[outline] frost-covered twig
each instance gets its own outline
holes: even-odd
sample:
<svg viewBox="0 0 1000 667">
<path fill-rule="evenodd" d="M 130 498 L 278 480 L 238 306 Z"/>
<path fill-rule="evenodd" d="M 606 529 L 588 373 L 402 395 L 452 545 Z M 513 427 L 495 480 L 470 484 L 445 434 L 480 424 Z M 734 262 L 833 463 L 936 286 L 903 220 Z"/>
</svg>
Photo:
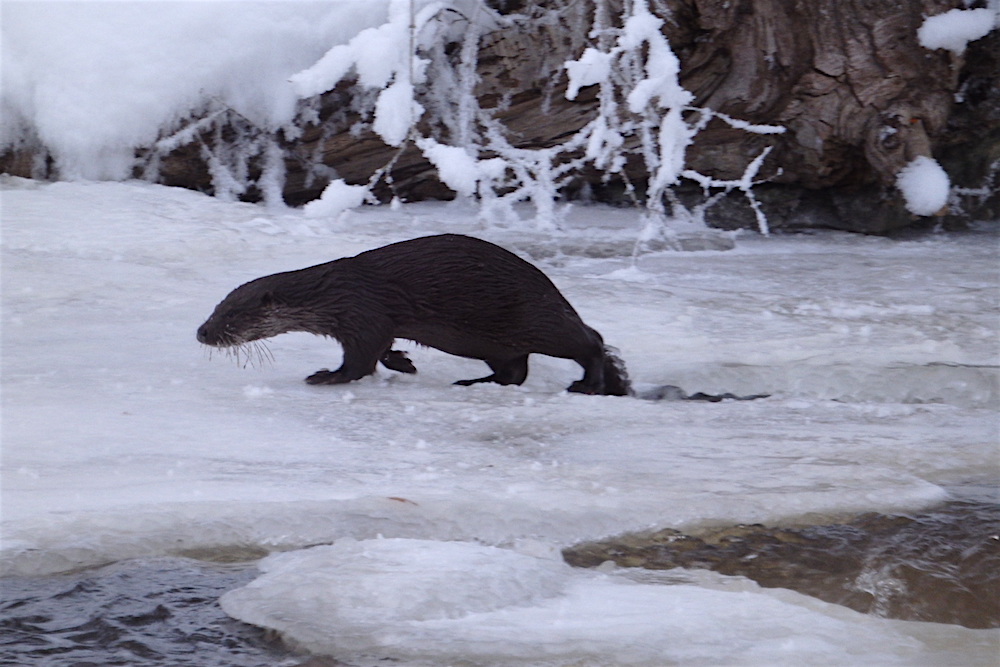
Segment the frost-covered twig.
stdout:
<svg viewBox="0 0 1000 667">
<path fill-rule="evenodd" d="M 632 135 L 639 137 L 639 150 L 649 175 L 645 207 L 663 217 L 665 198 L 673 205 L 675 215 L 682 206 L 677 198 L 668 194 L 681 177 L 694 179 L 705 187 L 737 188 L 744 192 L 754 212 L 761 232 L 768 233 L 767 220 L 751 189 L 769 148 L 752 161 L 739 181 L 719 181 L 685 169 L 686 151 L 696 136 L 715 117 L 738 129 L 760 134 L 777 134 L 786 131 L 783 127 L 753 124 L 710 109 L 693 106 L 693 95 L 679 84 L 680 64 L 662 31 L 662 20 L 651 13 L 646 0 L 634 0 L 622 17 L 622 26 L 612 44 L 608 37 L 612 31 L 603 24 L 603 2 L 598 1 L 591 35 L 604 39 L 603 44 L 585 49 L 581 57 L 565 64 L 569 79 L 566 97 L 573 100 L 583 86 L 599 85 L 599 114 L 580 132 L 587 137 L 586 157 L 596 168 L 611 173 L 618 173 L 625 163 L 626 137 Z M 625 99 L 626 105 L 619 105 L 618 99 Z"/>
<path fill-rule="evenodd" d="M 769 235 L 769 227 L 767 219 L 751 188 L 757 183 L 755 179 L 766 157 L 771 151 L 773 147 L 767 147 L 751 161 L 745 169 L 740 179 L 734 180 L 721 180 L 712 178 L 692 170 L 684 170 L 681 175 L 698 183 L 707 191 L 712 188 L 722 188 L 726 192 L 737 189 L 743 192 L 755 214 L 759 231 L 765 235 Z"/>
<path fill-rule="evenodd" d="M 205 116 L 185 125 L 154 143 L 150 152 L 145 156 L 144 177 L 152 181 L 159 170 L 161 158 L 183 146 L 194 142 L 198 142 L 200 154 L 207 167 L 216 196 L 225 200 L 234 200 L 246 194 L 251 186 L 256 186 L 268 206 L 283 206 L 283 190 L 285 179 L 285 152 L 280 143 L 276 131 L 262 128 L 217 97 L 213 97 L 209 99 L 214 109 Z M 255 179 L 251 178 L 250 163 L 256 158 L 260 158 L 260 175 Z M 206 141 L 205 137 L 211 134 L 213 139 Z M 290 128 L 282 128 L 286 132 L 291 132 Z"/>
<path fill-rule="evenodd" d="M 188 124 L 155 142 L 153 149 L 158 153 L 164 155 L 169 153 L 184 145 L 188 144 L 195 140 L 203 133 L 211 129 L 229 109 L 223 108 L 210 113 L 206 116 Z"/>
<path fill-rule="evenodd" d="M 483 218 L 515 220 L 514 203 L 529 202 L 535 207 L 535 226 L 546 229 L 558 228 L 557 202 L 563 188 L 588 167 L 622 180 L 633 199 L 636 192 L 625 169 L 631 154 L 641 157 L 647 176 L 645 206 L 653 217 L 666 220 L 665 203 L 670 202 L 674 215 L 702 221 L 705 208 L 718 198 L 710 196 L 705 205 L 688 211 L 671 191 L 682 178 L 692 178 L 707 188 L 740 189 L 748 199 L 763 233 L 768 231 L 766 218 L 751 190 L 769 148 L 748 165 L 742 178 L 732 182 L 714 180 L 686 169 L 686 152 L 696 135 L 714 118 L 747 132 L 777 134 L 785 128 L 754 124 L 694 105 L 694 96 L 679 84 L 680 64 L 663 32 L 663 19 L 652 13 L 648 0 L 626 2 L 619 27 L 613 27 L 607 0 L 596 0 L 590 33 L 594 46 L 586 47 L 578 59 L 564 63 L 568 77 L 567 98 L 574 99 L 582 87 L 597 86 L 598 113 L 588 124 L 558 145 L 533 149 L 518 147 L 496 115 L 502 104 L 485 111 L 476 98 L 478 45 L 484 27 L 477 17 L 455 12 L 465 22 L 460 36 L 443 17 L 454 13 L 454 7 L 428 0 L 391 0 L 388 22 L 361 32 L 347 43 L 333 47 L 314 65 L 290 79 L 300 96 L 307 97 L 329 90 L 351 73 L 362 90 L 372 91 L 366 124 L 389 145 L 402 148 L 412 143 L 437 170 L 440 180 L 461 197 L 478 198 Z M 367 191 L 382 179 L 391 185 L 391 170 L 400 154 L 399 150 L 387 164 L 372 175 Z M 457 54 L 443 47 L 448 42 L 461 44 Z"/>
</svg>

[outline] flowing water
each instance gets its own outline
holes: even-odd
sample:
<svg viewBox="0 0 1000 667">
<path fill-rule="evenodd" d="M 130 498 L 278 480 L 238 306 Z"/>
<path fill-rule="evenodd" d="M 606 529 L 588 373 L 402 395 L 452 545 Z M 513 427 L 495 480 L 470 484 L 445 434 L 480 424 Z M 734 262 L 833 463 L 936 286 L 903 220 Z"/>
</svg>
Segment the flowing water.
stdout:
<svg viewBox="0 0 1000 667">
<path fill-rule="evenodd" d="M 865 514 L 840 523 L 792 528 L 738 526 L 690 536 L 668 531 L 573 547 L 564 553 L 571 564 L 594 565 L 610 559 L 624 566 L 652 568 L 695 567 L 752 578 L 762 585 L 786 587 L 868 613 L 893 618 L 960 624 L 972 628 L 1000 627 L 1000 503 L 981 498 L 954 501 L 925 512 L 908 515 Z M 187 554 L 194 557 L 165 557 L 125 561 L 90 570 L 45 577 L 10 577 L 2 580 L 3 603 L 0 618 L 0 664 L 71 666 L 148 665 L 255 667 L 329 666 L 340 663 L 293 654 L 274 636 L 226 617 L 216 601 L 223 592 L 246 584 L 258 575 L 253 559 L 261 555 L 257 549 L 239 552 Z"/>
<path fill-rule="evenodd" d="M 228 618 L 216 603 L 220 594 L 250 581 L 258 574 L 252 563 L 220 564 L 184 558 L 156 558 L 121 562 L 88 571 L 44 577 L 13 577 L 2 580 L 3 604 L 0 620 L 0 663 L 13 665 L 82 666 L 142 665 L 264 667 L 299 664 L 299 660 L 287 660 L 289 653 L 260 630 Z"/>
<path fill-rule="evenodd" d="M 726 575 L 746 576 L 763 586 L 787 588 L 859 611 L 886 618 L 956 624 L 971 628 L 1000 628 L 1000 504 L 987 500 L 966 499 L 950 502 L 928 511 L 905 515 L 863 514 L 838 523 L 795 527 L 733 526 L 687 535 L 671 529 L 573 546 L 563 552 L 569 564 L 586 567 L 611 561 L 621 566 L 662 570 L 680 567 L 710 569 Z"/>
</svg>

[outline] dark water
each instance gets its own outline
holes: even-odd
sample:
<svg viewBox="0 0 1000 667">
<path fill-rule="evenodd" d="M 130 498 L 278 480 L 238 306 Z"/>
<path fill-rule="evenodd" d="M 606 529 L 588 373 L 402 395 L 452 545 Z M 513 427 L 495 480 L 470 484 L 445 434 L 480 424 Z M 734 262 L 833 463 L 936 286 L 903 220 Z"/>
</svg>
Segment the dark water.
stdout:
<svg viewBox="0 0 1000 667">
<path fill-rule="evenodd" d="M 275 641 L 270 641 L 265 632 L 228 618 L 217 604 L 218 597 L 227 590 L 244 585 L 259 575 L 253 563 L 224 565 L 181 558 L 159 558 L 120 562 L 103 568 L 79 573 L 42 577 L 13 577 L 2 579 L 2 603 L 0 607 L 0 665 L 44 665 L 48 667 L 102 667 L 120 665 L 270 667 L 301 664 Z"/>
<path fill-rule="evenodd" d="M 674 530 L 624 536 L 600 542 L 581 544 L 564 550 L 564 558 L 574 566 L 593 567 L 610 560 L 621 566 L 653 569 L 700 568 L 750 578 L 762 586 L 787 588 L 866 613 L 888 618 L 956 624 L 971 628 L 1000 628 L 1000 504 L 979 500 L 953 501 L 929 511 L 908 515 L 863 514 L 840 523 L 792 528 L 742 524 L 689 536 Z"/>
<path fill-rule="evenodd" d="M 840 523 L 791 529 L 760 526 L 736 526 L 696 535 L 665 531 L 576 546 L 563 552 L 569 563 L 590 567 L 611 559 L 624 566 L 656 568 L 697 567 L 752 578 L 763 586 L 788 588 L 878 616 L 959 624 L 974 628 L 1000 627 L 1000 503 L 970 500 L 954 502 L 914 515 L 862 515 Z M 264 631 L 228 618 L 216 602 L 221 593 L 252 581 L 258 574 L 253 561 L 228 564 L 208 561 L 218 554 L 194 554 L 196 558 L 156 558 L 121 562 L 97 569 L 46 577 L 11 577 L 0 580 L 0 665 L 60 667 L 153 666 L 242 667 L 332 667 L 336 661 L 296 655 Z M 246 553 L 243 558 L 260 557 L 261 553 Z"/>
</svg>

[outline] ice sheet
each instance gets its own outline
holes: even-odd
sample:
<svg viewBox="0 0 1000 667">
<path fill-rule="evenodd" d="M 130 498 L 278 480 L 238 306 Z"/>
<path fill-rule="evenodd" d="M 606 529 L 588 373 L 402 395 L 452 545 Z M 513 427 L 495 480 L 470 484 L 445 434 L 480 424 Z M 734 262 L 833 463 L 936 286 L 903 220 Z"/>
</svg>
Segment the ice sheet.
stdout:
<svg viewBox="0 0 1000 667">
<path fill-rule="evenodd" d="M 366 208 L 331 219 L 211 199 L 196 193 L 138 183 L 38 183 L 6 178 L 3 193 L 3 387 L 2 568 L 7 573 L 49 573 L 130 557 L 245 544 L 288 550 L 341 539 L 406 538 L 510 547 L 530 541 L 548 549 L 630 530 L 829 516 L 846 512 L 916 508 L 940 501 L 952 483 L 997 480 L 997 249 L 995 228 L 901 242 L 833 234 L 769 238 L 743 235 L 732 251 L 631 255 L 640 223 L 633 212 L 600 208 L 570 210 L 563 231 L 547 236 L 521 228 L 479 228 L 469 208 L 442 204 Z M 691 392 L 772 393 L 767 400 L 710 404 L 572 395 L 562 390 L 581 373 L 573 363 L 535 356 L 524 387 L 453 387 L 451 381 L 481 374 L 483 364 L 409 346 L 418 375 L 380 374 L 348 386 L 308 387 L 301 378 L 340 361 L 337 343 L 297 333 L 272 340 L 273 362 L 249 369 L 197 346 L 194 331 L 230 288 L 261 275 L 310 265 L 413 236 L 443 230 L 481 235 L 537 259 L 589 323 L 620 349 L 639 388 L 674 383 Z M 628 616 L 628 605 L 693 605 L 707 632 L 707 615 L 736 613 L 731 600 L 748 600 L 744 623 L 728 617 L 736 635 L 773 657 L 779 646 L 804 660 L 827 645 L 827 627 L 845 631 L 865 621 L 829 621 L 830 611 L 803 616 L 796 638 L 760 639 L 756 616 L 777 606 L 795 618 L 804 603 L 753 590 L 731 599 L 698 585 L 658 593 L 646 587 L 566 576 L 574 582 L 508 627 L 507 645 L 555 604 L 587 609 L 596 596 L 611 596 L 614 613 Z M 486 652 L 485 626 L 455 622 L 437 631 Z M 910 630 L 875 623 L 867 629 L 908 655 Z M 729 631 L 717 630 L 702 642 L 717 648 L 730 642 Z M 597 653 L 625 639 L 596 636 Z M 410 638 L 404 651 L 417 655 L 429 644 Z M 579 636 L 569 633 L 557 641 L 575 645 Z"/>
</svg>

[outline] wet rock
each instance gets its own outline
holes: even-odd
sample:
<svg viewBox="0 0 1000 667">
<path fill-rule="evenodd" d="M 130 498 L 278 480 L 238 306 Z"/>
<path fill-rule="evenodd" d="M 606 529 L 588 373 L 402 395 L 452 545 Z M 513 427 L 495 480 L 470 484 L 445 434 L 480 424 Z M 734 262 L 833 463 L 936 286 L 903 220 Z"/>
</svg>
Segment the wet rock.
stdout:
<svg viewBox="0 0 1000 667">
<path fill-rule="evenodd" d="M 787 588 L 859 611 L 892 618 L 958 624 L 972 628 L 1000 628 L 1000 504 L 985 502 L 953 502 L 930 511 L 912 515 L 863 514 L 842 523 L 797 527 L 770 527 L 757 524 L 716 528 L 689 535 L 670 529 L 581 544 L 563 550 L 566 562 L 577 567 L 595 567 L 609 560 L 620 566 L 652 569 L 699 568 L 752 579 L 762 586 Z"/>
</svg>

